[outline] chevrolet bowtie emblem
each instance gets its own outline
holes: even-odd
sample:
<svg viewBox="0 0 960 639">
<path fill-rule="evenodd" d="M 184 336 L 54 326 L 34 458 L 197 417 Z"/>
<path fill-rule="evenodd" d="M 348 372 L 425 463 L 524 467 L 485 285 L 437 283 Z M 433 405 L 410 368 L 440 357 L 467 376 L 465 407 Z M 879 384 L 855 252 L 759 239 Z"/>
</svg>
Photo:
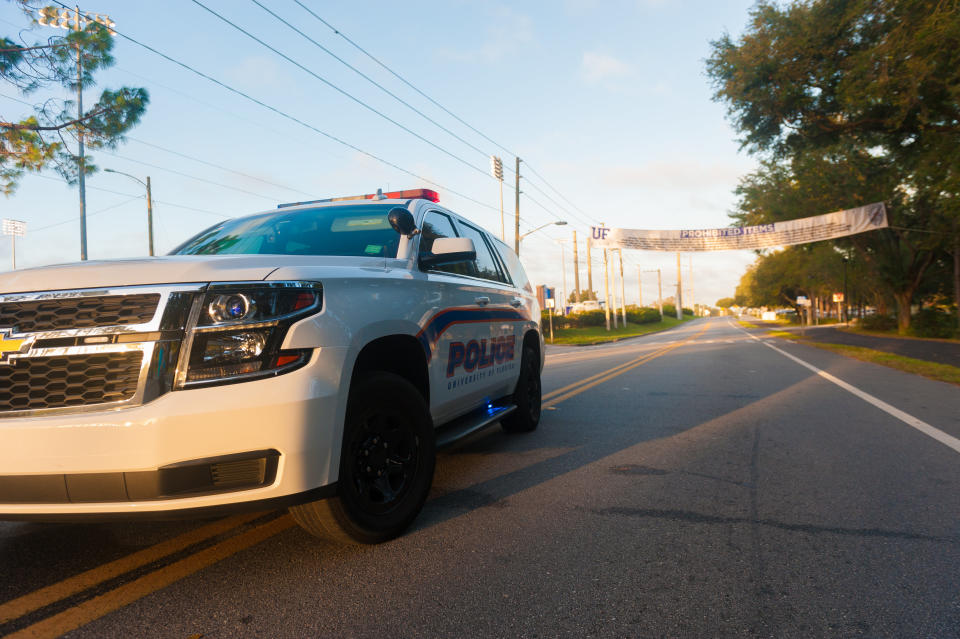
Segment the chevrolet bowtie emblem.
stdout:
<svg viewBox="0 0 960 639">
<path fill-rule="evenodd" d="M 33 341 L 32 337 L 14 339 L 10 337 L 12 333 L 12 329 L 0 329 L 0 364 L 10 364 L 13 355 L 20 354 L 27 352 L 32 345 Z"/>
</svg>

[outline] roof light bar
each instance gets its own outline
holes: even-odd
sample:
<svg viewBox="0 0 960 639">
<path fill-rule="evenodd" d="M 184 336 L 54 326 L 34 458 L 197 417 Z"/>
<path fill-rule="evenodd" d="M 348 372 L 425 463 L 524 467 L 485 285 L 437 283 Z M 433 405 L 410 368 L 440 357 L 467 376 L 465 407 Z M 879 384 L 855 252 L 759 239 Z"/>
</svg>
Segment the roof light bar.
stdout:
<svg viewBox="0 0 960 639">
<path fill-rule="evenodd" d="M 435 203 L 439 203 L 439 197 L 436 191 L 422 188 L 388 192 L 384 193 L 378 189 L 378 193 L 322 199 L 307 201 L 279 204 L 277 208 L 283 208 L 310 204 L 357 200 L 394 199 L 424 199 Z"/>
</svg>

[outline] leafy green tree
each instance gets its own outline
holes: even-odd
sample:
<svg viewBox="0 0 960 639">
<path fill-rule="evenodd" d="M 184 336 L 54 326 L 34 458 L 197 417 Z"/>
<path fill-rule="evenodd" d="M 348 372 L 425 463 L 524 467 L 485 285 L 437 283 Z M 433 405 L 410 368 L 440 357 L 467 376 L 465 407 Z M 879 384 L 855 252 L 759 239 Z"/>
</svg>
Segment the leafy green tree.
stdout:
<svg viewBox="0 0 960 639">
<path fill-rule="evenodd" d="M 726 103 L 744 148 L 766 160 L 760 170 L 742 182 L 737 220 L 752 223 L 790 219 L 885 200 L 893 228 L 836 242 L 843 250 L 853 250 L 896 303 L 900 332 L 909 328 L 910 307 L 931 265 L 945 257 L 950 238 L 956 237 L 960 208 L 960 12 L 957 2 L 933 3 L 923 0 L 814 0 L 783 5 L 763 1 L 754 7 L 745 35 L 735 43 L 727 34 L 716 41 L 706 67 L 716 89 L 715 98 Z"/>
<path fill-rule="evenodd" d="M 149 100 L 147 89 L 122 87 L 116 90 L 104 89 L 94 103 L 78 115 L 76 103 L 70 100 L 51 99 L 35 105 L 31 114 L 12 121 L 0 116 L 0 188 L 6 196 L 11 195 L 25 172 L 53 168 L 70 183 L 75 183 L 81 169 L 86 174 L 95 172 L 97 168 L 88 156 L 81 166 L 77 152 L 78 135 L 90 149 L 114 148 L 124 139 L 123 135 L 141 120 Z M 89 22 L 81 31 L 67 31 L 65 36 L 55 36 L 44 42 L 27 43 L 0 36 L 0 80 L 13 86 L 24 96 L 59 85 L 75 93 L 79 84 L 86 90 L 94 85 L 94 72 L 113 66 L 113 40 L 108 28 L 96 22 Z M 29 17 L 37 8 L 30 0 L 15 0 Z"/>
<path fill-rule="evenodd" d="M 595 301 L 598 299 L 596 291 L 581 290 L 579 294 L 579 301 Z M 568 297 L 568 302 L 573 303 L 577 301 L 577 292 L 572 292 Z"/>
<path fill-rule="evenodd" d="M 729 308 L 736 305 L 736 300 L 731 297 L 724 297 L 726 298 L 721 298 L 716 301 L 716 306 L 720 308 Z"/>
</svg>

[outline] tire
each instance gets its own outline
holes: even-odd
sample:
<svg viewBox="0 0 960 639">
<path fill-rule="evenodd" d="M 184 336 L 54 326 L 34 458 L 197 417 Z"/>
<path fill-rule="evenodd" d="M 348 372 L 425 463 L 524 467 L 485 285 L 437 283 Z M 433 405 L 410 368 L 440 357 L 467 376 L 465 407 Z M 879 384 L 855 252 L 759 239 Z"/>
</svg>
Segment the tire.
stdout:
<svg viewBox="0 0 960 639">
<path fill-rule="evenodd" d="M 433 427 L 428 407 L 417 389 L 401 376 L 377 371 L 360 380 L 350 391 L 340 458 L 340 470 L 336 497 L 291 507 L 290 512 L 295 521 L 312 535 L 341 544 L 376 544 L 395 538 L 404 532 L 420 512 L 431 487 L 435 463 L 435 447 Z"/>
<path fill-rule="evenodd" d="M 539 358 L 535 349 L 529 346 L 524 346 L 522 354 L 520 375 L 513 398 L 517 408 L 500 422 L 503 430 L 509 433 L 530 432 L 536 429 L 541 415 L 541 388 Z"/>
</svg>

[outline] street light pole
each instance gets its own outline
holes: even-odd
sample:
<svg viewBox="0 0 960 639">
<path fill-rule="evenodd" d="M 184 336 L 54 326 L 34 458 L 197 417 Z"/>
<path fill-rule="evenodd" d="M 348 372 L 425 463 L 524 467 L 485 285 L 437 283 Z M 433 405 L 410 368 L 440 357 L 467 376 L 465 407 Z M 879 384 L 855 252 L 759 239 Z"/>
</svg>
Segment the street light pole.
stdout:
<svg viewBox="0 0 960 639">
<path fill-rule="evenodd" d="M 126 176 L 134 180 L 146 188 L 148 226 L 148 241 L 149 255 L 154 257 L 154 236 L 151 187 L 151 179 L 148 175 L 145 182 L 130 174 L 107 168 L 103 171 Z"/>
<path fill-rule="evenodd" d="M 155 256 L 154 247 L 154 236 L 153 219 L 152 204 L 151 183 L 150 176 L 146 176 L 146 189 L 147 199 L 148 223 L 149 256 Z"/>
</svg>

